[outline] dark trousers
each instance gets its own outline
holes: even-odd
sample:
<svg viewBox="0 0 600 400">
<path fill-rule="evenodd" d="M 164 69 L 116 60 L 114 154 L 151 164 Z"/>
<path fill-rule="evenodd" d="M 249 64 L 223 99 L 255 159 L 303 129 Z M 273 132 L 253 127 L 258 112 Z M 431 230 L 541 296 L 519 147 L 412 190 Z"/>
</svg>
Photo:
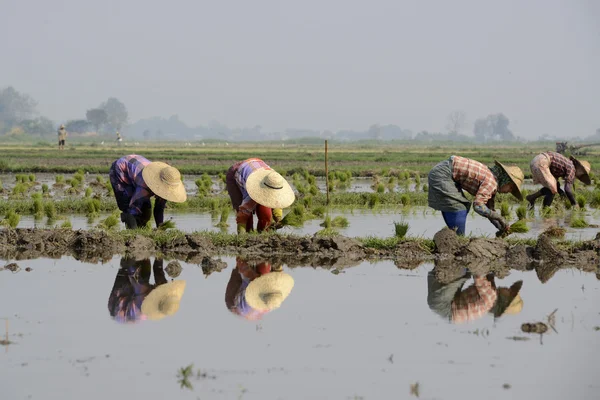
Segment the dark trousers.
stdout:
<svg viewBox="0 0 600 400">
<path fill-rule="evenodd" d="M 243 201 L 243 196 L 235 178 L 235 174 L 240 163 L 235 163 L 228 171 L 226 175 L 226 187 L 232 203 L 232 207 L 238 212 L 239 208 Z M 257 231 L 261 232 L 268 228 L 271 224 L 272 218 L 272 209 L 258 204 L 255 209 L 258 220 Z M 249 232 L 253 230 L 253 216 L 250 215 L 246 223 L 246 231 Z"/>
</svg>

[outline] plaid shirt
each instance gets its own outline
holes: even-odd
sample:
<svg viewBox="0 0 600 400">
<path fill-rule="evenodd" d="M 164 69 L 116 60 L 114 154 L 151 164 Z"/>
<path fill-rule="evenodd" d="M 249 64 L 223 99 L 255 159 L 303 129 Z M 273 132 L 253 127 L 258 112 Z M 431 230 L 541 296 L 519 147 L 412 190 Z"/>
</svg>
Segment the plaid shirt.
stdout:
<svg viewBox="0 0 600 400">
<path fill-rule="evenodd" d="M 549 168 L 552 175 L 556 178 L 564 178 L 565 183 L 573 183 L 575 179 L 575 167 L 572 161 L 560 154 L 552 151 L 549 151 L 545 153 L 550 159 L 551 163 Z"/>
<path fill-rule="evenodd" d="M 115 173 L 119 183 L 116 189 L 124 193 L 130 198 L 129 213 L 133 215 L 140 215 L 143 204 L 150 203 L 150 199 L 154 194 L 145 183 L 142 173 L 143 168 L 151 162 L 141 155 L 128 155 L 117 160 L 115 164 Z M 167 201 L 157 196 L 155 207 L 156 211 L 164 210 Z"/>
<path fill-rule="evenodd" d="M 246 182 L 251 173 L 260 168 L 271 169 L 265 162 L 257 158 L 250 158 L 239 163 L 234 166 L 235 172 L 235 177 L 237 184 L 241 191 L 243 198 L 243 200 L 239 208 L 238 216 L 243 218 L 242 213 L 246 216 L 250 216 L 256 208 L 257 204 L 254 200 L 251 199 L 246 189 Z"/>
<path fill-rule="evenodd" d="M 496 178 L 487 166 L 477 161 L 458 156 L 452 156 L 452 170 L 453 180 L 463 189 L 475 197 L 473 201 L 474 205 L 486 205 L 495 195 L 498 188 L 498 184 Z"/>
<path fill-rule="evenodd" d="M 457 323 L 462 323 L 478 319 L 487 313 L 495 304 L 497 297 L 497 293 L 492 284 L 485 276 L 476 276 L 474 279 L 474 284 L 456 296 L 451 305 L 452 313 L 452 322 Z"/>
</svg>

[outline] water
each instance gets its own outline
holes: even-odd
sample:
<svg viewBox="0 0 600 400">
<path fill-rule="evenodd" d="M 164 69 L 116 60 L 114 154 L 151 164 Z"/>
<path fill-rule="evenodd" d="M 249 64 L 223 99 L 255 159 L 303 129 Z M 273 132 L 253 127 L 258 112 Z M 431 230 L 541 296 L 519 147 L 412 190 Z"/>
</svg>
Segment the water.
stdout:
<svg viewBox="0 0 600 400">
<path fill-rule="evenodd" d="M 225 292 L 236 259 L 224 258 L 229 268 L 205 278 L 199 266 L 182 263 L 183 271 L 177 279 L 188 282 L 177 314 L 158 321 L 145 320 L 134 324 L 119 324 L 109 316 L 107 303 L 119 266 L 119 258 L 103 265 L 83 264 L 65 256 L 59 260 L 38 259 L 21 262 L 21 268 L 32 267 L 33 272 L 0 272 L 0 318 L 9 318 L 11 345 L 0 348 L 0 371 L 3 399 L 104 399 L 108 398 L 183 399 L 351 399 L 410 398 L 410 385 L 419 382 L 420 399 L 493 399 L 538 399 L 595 399 L 598 392 L 597 368 L 600 315 L 596 306 L 600 300 L 600 283 L 594 275 L 567 270 L 558 272 L 546 285 L 539 282 L 534 272 L 512 272 L 508 278 L 495 281 L 499 288 L 523 279 L 521 293 L 524 304 L 522 313 L 494 319 L 490 314 L 465 325 L 453 325 L 430 310 L 427 303 L 427 274 L 433 265 L 424 265 L 412 271 L 397 269 L 391 262 L 365 263 L 336 275 L 322 268 L 282 268 L 296 281 L 293 289 L 280 308 L 253 322 L 230 313 L 225 304 Z M 520 332 L 521 323 L 542 321 L 556 308 L 556 334 L 530 335 Z M 189 379 L 194 389 L 180 389 L 176 371 L 192 363 L 206 377 Z M 513 341 L 506 337 L 527 336 L 529 341 Z"/>
</svg>

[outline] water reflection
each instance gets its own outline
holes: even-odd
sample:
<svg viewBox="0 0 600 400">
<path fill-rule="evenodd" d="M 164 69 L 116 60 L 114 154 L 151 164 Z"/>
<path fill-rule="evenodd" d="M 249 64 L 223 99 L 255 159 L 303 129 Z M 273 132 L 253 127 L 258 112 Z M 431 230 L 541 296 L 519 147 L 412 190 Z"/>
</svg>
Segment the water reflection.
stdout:
<svg viewBox="0 0 600 400">
<path fill-rule="evenodd" d="M 225 298 L 226 306 L 231 312 L 248 320 L 258 320 L 271 311 L 279 308 L 290 293 L 294 285 L 294 280 L 289 274 L 282 272 L 282 264 L 272 264 L 268 261 L 253 262 L 237 256 L 236 266 L 233 270 L 226 288 Z"/>
<path fill-rule="evenodd" d="M 493 314 L 494 318 L 499 318 L 504 315 L 519 314 L 524 306 L 519 293 L 522 287 L 523 281 L 516 282 L 509 287 L 496 287 L 494 274 L 480 275 L 471 274 L 467 269 L 462 269 L 462 274 L 450 281 L 439 278 L 436 268 L 428 273 L 428 289 L 427 302 L 430 309 L 435 313 L 453 323 L 458 324 L 476 320 L 489 313 Z M 463 290 L 463 286 L 472 279 L 473 283 L 467 288 Z"/>
<path fill-rule="evenodd" d="M 142 320 L 158 320 L 177 313 L 186 283 L 182 280 L 168 282 L 163 267 L 163 258 L 156 258 L 153 263 L 149 259 L 136 260 L 132 258 L 123 257 L 120 262 L 120 266 L 108 301 L 108 308 L 111 318 L 120 323 L 132 323 Z M 152 272 L 154 276 L 154 284 L 149 283 Z"/>
</svg>

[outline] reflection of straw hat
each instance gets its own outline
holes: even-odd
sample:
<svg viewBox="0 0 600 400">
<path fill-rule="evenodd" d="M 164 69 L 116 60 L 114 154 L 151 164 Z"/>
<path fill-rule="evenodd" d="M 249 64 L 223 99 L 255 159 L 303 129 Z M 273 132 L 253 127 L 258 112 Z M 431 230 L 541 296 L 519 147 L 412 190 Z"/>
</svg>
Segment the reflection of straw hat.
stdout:
<svg viewBox="0 0 600 400">
<path fill-rule="evenodd" d="M 251 199 L 263 206 L 270 208 L 285 208 L 291 205 L 295 199 L 295 195 L 289 184 L 280 174 L 273 170 L 264 168 L 259 168 L 251 173 L 248 177 L 246 183 L 246 189 Z"/>
<path fill-rule="evenodd" d="M 180 172 L 175 168 L 163 162 L 151 162 L 143 168 L 142 175 L 145 182 L 152 192 L 158 196 L 169 201 L 180 203 L 185 202 L 187 195 L 182 181 Z"/>
<path fill-rule="evenodd" d="M 524 181 L 524 175 L 521 169 L 517 166 L 506 166 L 497 161 L 494 162 L 503 169 L 507 174 L 511 180 L 515 185 L 516 188 L 512 191 L 513 196 L 520 200 L 524 200 L 521 192 L 521 187 Z"/>
<path fill-rule="evenodd" d="M 523 301 L 519 294 L 523 283 L 522 281 L 516 281 L 510 288 L 502 287 L 497 289 L 497 300 L 491 311 L 493 312 L 495 318 L 499 318 L 503 315 L 512 315 L 520 313 L 523 307 Z"/>
<path fill-rule="evenodd" d="M 289 274 L 282 272 L 273 272 L 260 276 L 249 283 L 245 293 L 245 299 L 248 305 L 255 310 L 264 311 L 269 311 L 280 307 L 283 302 L 289 295 L 294 285 L 294 280 Z"/>
<path fill-rule="evenodd" d="M 589 185 L 591 184 L 591 178 L 589 177 L 589 173 L 591 170 L 591 166 L 589 162 L 584 160 L 579 160 L 572 156 L 570 158 L 574 165 L 576 169 L 576 177 L 584 183 L 584 184 Z"/>
<path fill-rule="evenodd" d="M 143 301 L 141 308 L 142 313 L 150 320 L 159 320 L 167 316 L 173 315 L 178 311 L 180 302 L 184 292 L 186 284 L 186 282 L 182 280 L 176 281 L 160 285 L 150 292 Z"/>
</svg>

